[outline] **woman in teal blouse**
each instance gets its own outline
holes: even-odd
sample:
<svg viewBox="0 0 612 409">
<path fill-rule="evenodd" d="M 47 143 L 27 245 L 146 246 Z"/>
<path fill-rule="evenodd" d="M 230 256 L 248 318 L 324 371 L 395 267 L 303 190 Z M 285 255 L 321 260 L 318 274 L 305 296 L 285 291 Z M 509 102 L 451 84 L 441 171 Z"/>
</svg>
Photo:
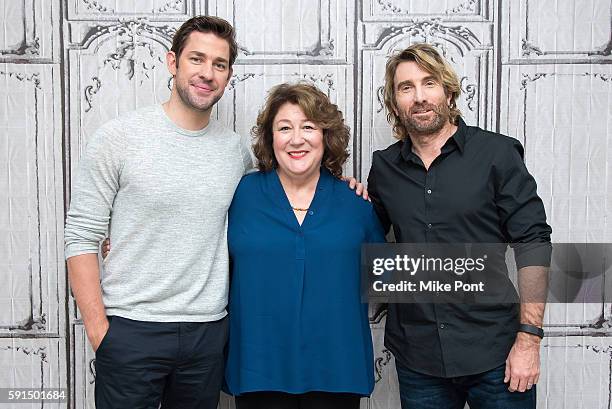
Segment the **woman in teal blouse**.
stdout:
<svg viewBox="0 0 612 409">
<path fill-rule="evenodd" d="M 232 264 L 229 310 L 230 330 L 226 379 L 228 391 L 236 396 L 237 409 L 314 408 L 359 408 L 359 397 L 371 395 L 374 385 L 372 344 L 366 305 L 360 299 L 360 250 L 363 243 L 384 241 L 383 232 L 371 204 L 358 196 L 339 178 L 348 154 L 349 131 L 338 108 L 316 87 L 304 83 L 280 85 L 272 89 L 253 129 L 255 138 L 254 151 L 260 171 L 243 177 L 236 191 L 229 213 L 228 242 Z"/>
</svg>

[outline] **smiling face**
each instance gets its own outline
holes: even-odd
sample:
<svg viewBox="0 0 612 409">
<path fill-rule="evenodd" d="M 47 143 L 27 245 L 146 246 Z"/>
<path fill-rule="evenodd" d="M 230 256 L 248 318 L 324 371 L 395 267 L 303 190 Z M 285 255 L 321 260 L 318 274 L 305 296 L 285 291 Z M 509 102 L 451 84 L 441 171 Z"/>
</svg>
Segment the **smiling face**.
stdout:
<svg viewBox="0 0 612 409">
<path fill-rule="evenodd" d="M 396 113 L 400 118 L 403 125 L 410 134 L 433 134 L 441 130 L 450 120 L 450 112 L 449 105 L 451 97 L 447 96 L 443 86 L 435 76 L 419 67 L 415 61 L 404 61 L 397 66 L 394 79 Z"/>
<path fill-rule="evenodd" d="M 209 113 L 214 105 L 222 96 L 231 75 L 231 68 L 229 67 L 230 49 L 228 42 L 213 33 L 193 31 L 189 36 L 177 62 L 175 52 L 169 52 L 167 56 L 168 67 L 174 78 L 174 86 L 181 101 L 185 107 L 197 111 Z"/>
<path fill-rule="evenodd" d="M 307 118 L 298 104 L 284 103 L 278 110 L 272 123 L 273 137 L 273 150 L 278 166 L 279 175 L 290 178 L 306 178 L 318 174 L 324 152 L 323 130 L 315 123 Z"/>
</svg>

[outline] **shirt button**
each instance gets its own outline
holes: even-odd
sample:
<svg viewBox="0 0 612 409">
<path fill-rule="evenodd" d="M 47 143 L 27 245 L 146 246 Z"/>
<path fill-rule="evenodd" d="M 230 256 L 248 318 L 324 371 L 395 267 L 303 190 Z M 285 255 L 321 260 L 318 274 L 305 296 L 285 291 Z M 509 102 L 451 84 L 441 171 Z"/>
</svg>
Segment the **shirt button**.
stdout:
<svg viewBox="0 0 612 409">
<path fill-rule="evenodd" d="M 309 215 L 314 215 L 314 211 L 312 210 L 310 210 L 309 213 Z"/>
<path fill-rule="evenodd" d="M 443 329 L 445 328 L 445 324 L 441 323 L 443 324 L 440 324 L 440 328 Z"/>
<path fill-rule="evenodd" d="M 430 223 L 427 224 L 428 229 L 431 229 L 432 228 L 432 224 Z"/>
<path fill-rule="evenodd" d="M 432 192 L 431 188 L 430 190 L 429 188 L 427 191 L 428 194 L 431 194 Z"/>
</svg>

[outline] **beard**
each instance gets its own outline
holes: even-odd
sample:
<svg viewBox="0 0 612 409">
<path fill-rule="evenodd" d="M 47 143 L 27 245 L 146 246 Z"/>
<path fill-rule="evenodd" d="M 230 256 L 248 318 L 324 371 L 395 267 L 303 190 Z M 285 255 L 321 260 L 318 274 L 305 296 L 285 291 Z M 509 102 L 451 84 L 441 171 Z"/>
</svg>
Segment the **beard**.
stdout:
<svg viewBox="0 0 612 409">
<path fill-rule="evenodd" d="M 408 134 L 432 134 L 441 130 L 450 119 L 450 107 L 444 102 L 438 105 L 428 103 L 416 104 L 412 107 L 408 113 L 401 111 L 400 114 L 400 118 L 401 122 Z M 429 119 L 423 119 L 415 118 L 413 114 L 426 111 L 431 110 L 434 114 L 433 118 Z"/>
<path fill-rule="evenodd" d="M 214 105 L 222 98 L 222 94 L 212 96 L 208 98 L 199 98 L 192 94 L 189 89 L 190 85 L 183 86 L 177 82 L 176 87 L 179 96 L 184 105 L 196 111 L 205 112 L 211 110 Z"/>
</svg>

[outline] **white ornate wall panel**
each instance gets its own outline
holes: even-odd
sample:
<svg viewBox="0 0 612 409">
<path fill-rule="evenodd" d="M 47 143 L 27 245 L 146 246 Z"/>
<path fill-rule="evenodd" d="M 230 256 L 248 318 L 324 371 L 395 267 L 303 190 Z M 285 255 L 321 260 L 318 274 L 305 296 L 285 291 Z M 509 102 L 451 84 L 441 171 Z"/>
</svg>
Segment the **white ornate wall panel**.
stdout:
<svg viewBox="0 0 612 409">
<path fill-rule="evenodd" d="M 74 408 L 95 409 L 94 400 L 95 374 L 95 355 L 87 338 L 82 322 L 78 321 L 72 325 L 73 348 L 72 351 L 73 354 L 72 359 L 73 364 L 72 369 L 72 380 L 71 387 L 74 393 L 72 397 L 72 403 Z"/>
<path fill-rule="evenodd" d="M 491 21 L 493 13 L 494 0 L 436 0 L 432 1 L 410 0 L 363 0 L 362 4 L 363 22 L 382 21 L 409 21 L 415 18 L 434 18 L 451 19 L 454 21 Z"/>
<path fill-rule="evenodd" d="M 2 193 L 0 197 L 0 273 L 3 283 L 0 287 L 0 337 L 53 334 L 63 331 L 65 298 L 62 225 L 63 221 L 61 136 L 60 128 L 61 115 L 54 103 L 59 96 L 59 87 L 55 86 L 61 79 L 52 65 L 32 65 L 0 64 L 0 135 L 0 169 L 0 186 Z"/>
<path fill-rule="evenodd" d="M 538 408 L 547 409 L 602 408 L 609 408 L 611 404 L 609 383 L 612 376 L 610 360 L 612 352 L 612 345 L 609 338 L 595 337 L 573 337 L 571 338 L 547 338 L 542 345 L 542 376 L 538 384 Z"/>
<path fill-rule="evenodd" d="M 233 78 L 213 116 L 241 134 L 248 134 L 268 89 L 281 81 L 312 80 L 338 104 L 352 130 L 352 154 L 345 171 L 366 179 L 372 152 L 394 142 L 381 101 L 385 59 L 390 53 L 417 41 L 432 42 L 447 56 L 463 80 L 459 104 L 467 123 L 515 136 L 525 145 L 527 165 L 536 178 L 557 242 L 612 242 L 612 172 L 611 116 L 612 72 L 612 0 L 593 0 L 305 0 L 0 0 L 0 321 L 0 386 L 69 387 L 71 403 L 45 407 L 93 408 L 94 358 L 74 303 L 67 292 L 62 237 L 64 211 L 73 169 L 89 136 L 104 122 L 136 107 L 164 101 L 169 95 L 170 78 L 163 59 L 175 30 L 187 17 L 204 12 L 226 18 L 236 26 L 240 48 Z M 538 407 L 552 409 L 611 409 L 612 357 L 612 283 L 602 282 L 600 303 L 551 304 L 547 308 L 542 377 L 538 392 Z M 372 307 L 371 322 L 375 351 L 376 386 L 371 399 L 361 401 L 364 409 L 399 409 L 399 397 L 393 357 L 383 346 L 385 315 Z M 234 408 L 231 397 L 223 396 L 220 408 Z"/>
<path fill-rule="evenodd" d="M 225 18 L 235 26 L 237 31 L 237 40 L 240 46 L 240 63 L 252 62 L 257 63 L 278 61 L 326 64 L 342 64 L 353 60 L 354 12 L 354 3 L 349 0 L 299 0 L 293 1 L 271 0 L 236 0 L 232 2 L 215 0 L 211 0 L 208 7 L 209 13 Z"/>
<path fill-rule="evenodd" d="M 612 67 L 608 65 L 530 65 L 511 65 L 504 67 L 502 81 L 505 85 L 502 89 L 502 113 L 500 119 L 501 131 L 517 138 L 523 143 L 526 153 L 526 164 L 538 182 L 538 191 L 545 203 L 547 214 L 553 226 L 553 239 L 557 242 L 612 242 L 610 222 L 606 217 L 612 210 L 612 204 L 609 199 L 612 195 L 612 145 L 609 140 L 612 123 Z"/>
<path fill-rule="evenodd" d="M 372 325 L 372 334 L 374 345 L 375 388 L 370 399 L 362 400 L 362 409 L 381 409 L 400 408 L 399 391 L 399 386 L 395 369 L 395 362 L 392 354 L 384 346 L 384 327 L 385 319 L 376 320 Z"/>
<path fill-rule="evenodd" d="M 553 2 L 542 0 L 522 0 L 520 1 L 503 1 L 503 17 L 508 23 L 504 25 L 504 41 L 503 54 L 505 62 L 524 64 L 563 63 L 612 63 L 612 6 L 608 0 L 557 1 Z"/>
<path fill-rule="evenodd" d="M 5 0 L 0 3 L 0 27 L 4 28 L 0 33 L 0 62 L 6 61 L 17 62 L 48 62 L 58 57 L 59 41 L 57 37 L 59 27 L 59 5 L 57 1 L 41 0 Z"/>
<path fill-rule="evenodd" d="M 0 339 L 0 384 L 4 388 L 66 388 L 65 382 L 66 376 L 66 347 L 65 340 L 56 338 L 46 339 Z M 0 403 L 0 408 L 4 409 L 25 408 L 65 408 L 67 403 L 53 403 L 48 402 L 44 404 L 40 403 L 36 404 L 22 403 L 16 404 Z"/>
<path fill-rule="evenodd" d="M 67 4 L 67 8 L 68 18 L 72 20 L 115 20 L 118 18 L 127 18 L 139 16 L 146 16 L 153 19 L 166 20 L 179 20 L 183 21 L 192 15 L 194 10 L 194 0 L 66 0 Z"/>
</svg>

